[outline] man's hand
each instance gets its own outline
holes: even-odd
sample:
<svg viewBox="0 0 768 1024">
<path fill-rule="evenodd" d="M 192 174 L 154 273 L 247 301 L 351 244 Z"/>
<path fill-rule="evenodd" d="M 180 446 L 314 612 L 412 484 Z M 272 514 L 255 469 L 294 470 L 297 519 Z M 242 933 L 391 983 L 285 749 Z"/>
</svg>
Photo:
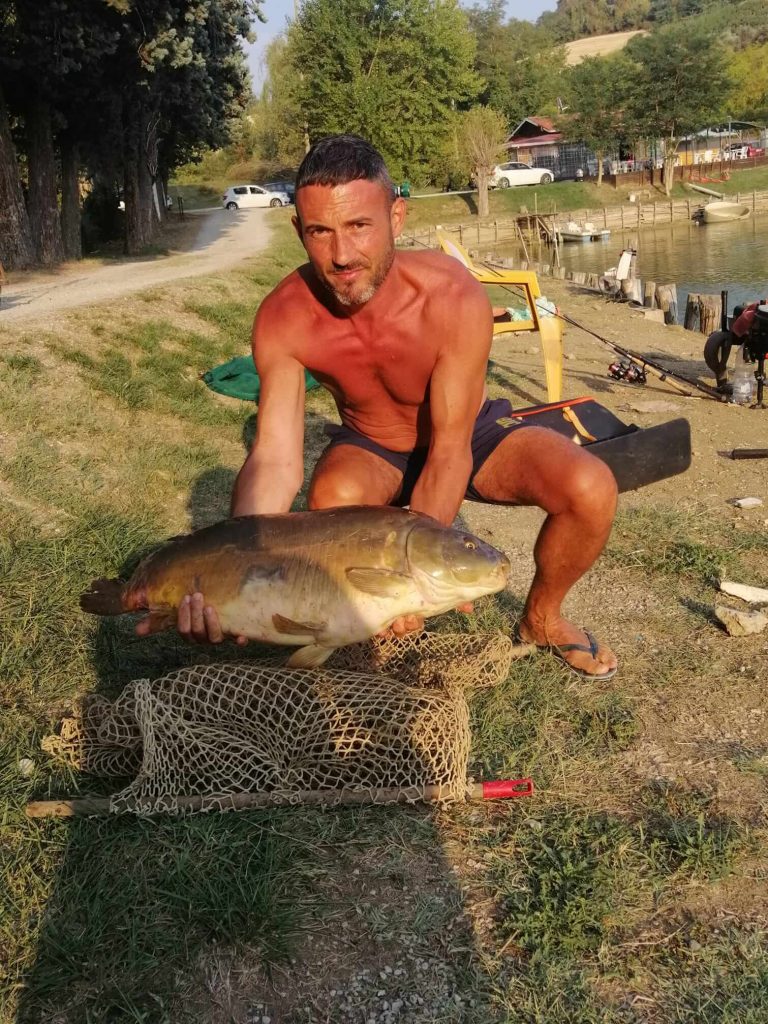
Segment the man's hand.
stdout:
<svg viewBox="0 0 768 1024">
<path fill-rule="evenodd" d="M 208 643 L 221 643 L 226 638 L 224 634 L 215 608 L 205 604 L 204 597 L 200 592 L 184 596 L 178 610 L 177 623 L 178 632 L 187 642 L 195 644 Z M 140 636 L 150 635 L 165 628 L 165 623 L 155 624 L 149 615 L 137 624 L 135 632 Z M 241 646 L 247 644 L 248 638 L 241 636 L 236 636 L 236 643 Z"/>
<path fill-rule="evenodd" d="M 424 626 L 424 617 L 419 615 L 399 616 L 388 629 L 380 631 L 377 635 L 382 637 L 395 636 L 400 637 L 412 632 L 421 631 Z M 474 605 L 470 602 L 465 602 L 457 606 L 456 610 L 466 614 L 472 614 Z"/>
</svg>

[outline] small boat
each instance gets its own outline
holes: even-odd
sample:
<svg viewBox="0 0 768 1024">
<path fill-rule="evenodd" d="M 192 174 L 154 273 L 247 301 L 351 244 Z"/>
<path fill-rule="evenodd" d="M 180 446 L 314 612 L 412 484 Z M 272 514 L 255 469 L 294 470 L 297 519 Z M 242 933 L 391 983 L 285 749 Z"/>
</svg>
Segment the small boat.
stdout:
<svg viewBox="0 0 768 1024">
<path fill-rule="evenodd" d="M 701 208 L 701 219 L 706 223 L 715 223 L 731 221 L 743 219 L 749 216 L 751 212 L 751 208 L 744 204 L 730 201 L 714 201 L 709 203 Z"/>
<path fill-rule="evenodd" d="M 583 226 L 571 221 L 563 228 L 557 228 L 558 241 L 563 242 L 581 242 L 600 241 L 609 238 L 611 233 L 609 229 L 596 229 L 592 223 L 586 222 Z"/>
</svg>

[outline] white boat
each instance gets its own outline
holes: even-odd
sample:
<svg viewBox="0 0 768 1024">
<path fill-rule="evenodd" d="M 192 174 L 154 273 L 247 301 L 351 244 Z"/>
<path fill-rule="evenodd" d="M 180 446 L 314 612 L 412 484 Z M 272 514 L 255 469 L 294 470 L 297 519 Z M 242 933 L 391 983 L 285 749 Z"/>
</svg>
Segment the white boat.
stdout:
<svg viewBox="0 0 768 1024">
<path fill-rule="evenodd" d="M 730 201 L 713 201 L 702 207 L 701 214 L 702 220 L 706 223 L 715 223 L 731 221 L 743 219 L 750 215 L 751 211 L 750 207 L 744 204 Z"/>
<path fill-rule="evenodd" d="M 585 222 L 584 225 L 580 225 L 575 222 L 571 221 L 563 228 L 557 228 L 558 241 L 563 242 L 581 242 L 600 241 L 609 238 L 611 233 L 609 229 L 597 229 L 591 222 Z"/>
</svg>

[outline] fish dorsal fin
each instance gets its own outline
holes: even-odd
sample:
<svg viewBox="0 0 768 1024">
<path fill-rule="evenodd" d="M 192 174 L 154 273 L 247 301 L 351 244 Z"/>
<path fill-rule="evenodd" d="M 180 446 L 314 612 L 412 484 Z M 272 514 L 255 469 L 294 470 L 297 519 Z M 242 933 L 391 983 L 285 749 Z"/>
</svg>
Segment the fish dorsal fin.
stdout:
<svg viewBox="0 0 768 1024">
<path fill-rule="evenodd" d="M 275 612 L 272 617 L 273 625 L 277 632 L 287 635 L 300 636 L 315 636 L 327 627 L 327 623 L 298 622 Z"/>
<path fill-rule="evenodd" d="M 372 596 L 394 598 L 403 595 L 406 589 L 411 584 L 411 579 L 408 575 L 385 569 L 365 567 L 351 567 L 346 570 L 347 579 L 357 589 Z"/>
<path fill-rule="evenodd" d="M 310 645 L 300 648 L 292 654 L 286 663 L 286 667 L 305 669 L 317 667 L 323 664 L 330 656 L 333 652 L 335 648 L 322 647 L 318 645 Z"/>
</svg>

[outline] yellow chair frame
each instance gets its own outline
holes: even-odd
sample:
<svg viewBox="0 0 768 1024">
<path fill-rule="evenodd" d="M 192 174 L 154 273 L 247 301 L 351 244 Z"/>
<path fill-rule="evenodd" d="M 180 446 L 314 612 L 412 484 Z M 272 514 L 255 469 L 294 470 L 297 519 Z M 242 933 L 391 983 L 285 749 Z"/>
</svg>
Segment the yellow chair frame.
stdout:
<svg viewBox="0 0 768 1024">
<path fill-rule="evenodd" d="M 539 317 L 535 301 L 542 296 L 537 277 L 534 271 L 510 270 L 475 264 L 467 250 L 459 243 L 439 231 L 437 235 L 441 250 L 460 261 L 477 281 L 485 285 L 514 286 L 523 289 L 530 316 L 527 320 L 494 323 L 493 335 L 522 331 L 538 331 L 541 341 L 548 398 L 550 402 L 559 402 L 562 397 L 563 348 L 562 343 L 563 327 L 558 317 Z"/>
</svg>

